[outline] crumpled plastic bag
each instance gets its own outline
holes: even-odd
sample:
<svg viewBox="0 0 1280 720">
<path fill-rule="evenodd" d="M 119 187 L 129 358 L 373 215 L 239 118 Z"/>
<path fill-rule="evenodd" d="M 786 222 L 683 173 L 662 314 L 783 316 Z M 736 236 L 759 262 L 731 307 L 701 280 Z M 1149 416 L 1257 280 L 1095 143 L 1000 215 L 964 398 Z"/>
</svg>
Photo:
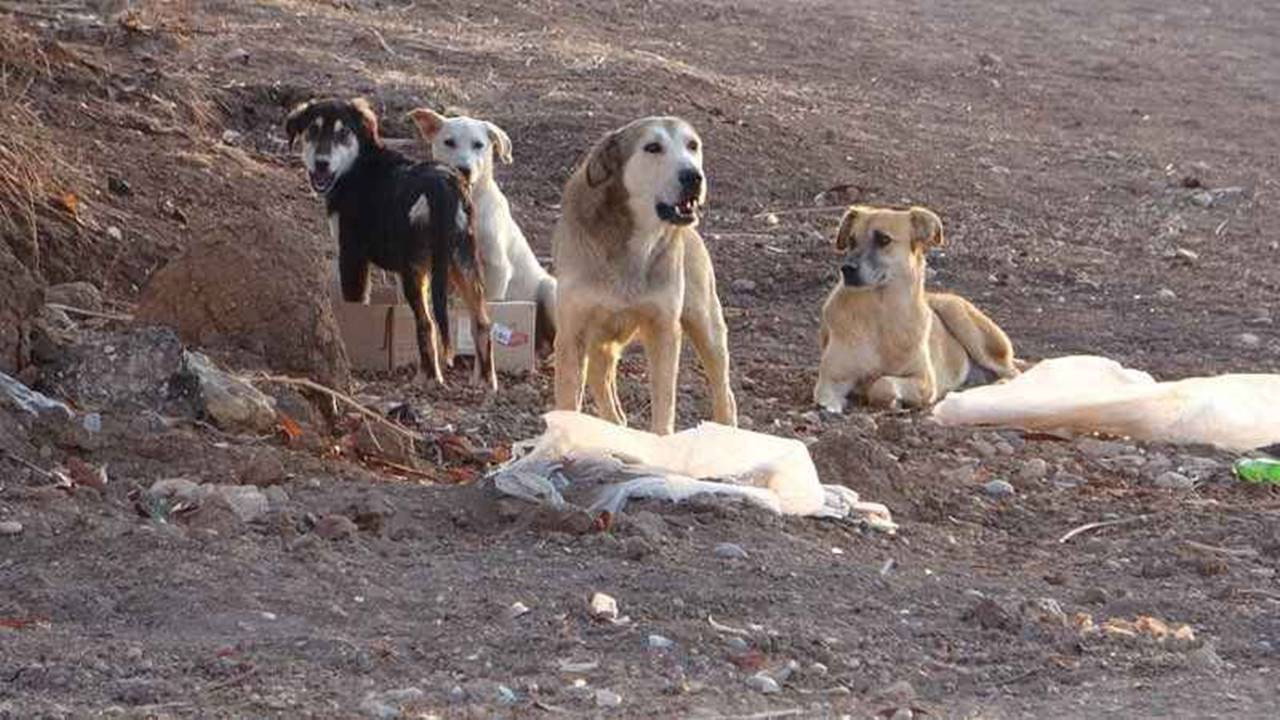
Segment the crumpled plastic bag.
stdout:
<svg viewBox="0 0 1280 720">
<path fill-rule="evenodd" d="M 1003 426 L 1055 432 L 1102 433 L 1147 441 L 1209 444 L 1240 452 L 1280 442 L 1280 374 L 1234 374 L 1161 382 L 1144 372 L 1124 367 L 1114 360 L 1093 356 L 1069 356 L 1042 361 L 1007 383 L 984 386 L 948 395 L 933 408 L 933 416 L 944 425 Z"/>
<path fill-rule="evenodd" d="M 878 529 L 890 531 L 897 529 L 886 506 L 863 501 L 848 487 L 821 484 L 806 445 L 799 441 L 708 423 L 667 437 L 630 429 L 579 413 L 556 410 L 543 416 L 548 428 L 539 438 L 516 445 L 517 457 L 491 476 L 499 492 L 559 509 L 570 503 L 594 511 L 618 512 L 631 498 L 660 499 L 678 503 L 699 494 L 735 495 L 779 514 L 860 519 Z"/>
</svg>

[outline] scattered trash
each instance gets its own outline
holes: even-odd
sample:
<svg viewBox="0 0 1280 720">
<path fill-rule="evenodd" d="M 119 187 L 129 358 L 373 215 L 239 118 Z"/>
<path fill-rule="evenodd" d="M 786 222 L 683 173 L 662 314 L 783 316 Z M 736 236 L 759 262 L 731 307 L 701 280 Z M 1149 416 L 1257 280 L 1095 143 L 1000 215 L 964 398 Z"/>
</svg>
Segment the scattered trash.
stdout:
<svg viewBox="0 0 1280 720">
<path fill-rule="evenodd" d="M 507 614 L 508 619 L 513 620 L 518 618 L 530 612 L 530 609 L 523 603 L 519 601 L 515 601 L 508 609 Z"/>
<path fill-rule="evenodd" d="M 1213 444 L 1242 452 L 1280 441 L 1280 423 L 1274 422 L 1274 410 L 1280 403 L 1280 374 L 1231 374 L 1158 383 L 1146 372 L 1125 368 L 1111 359 L 1093 356 L 1069 356 L 1042 361 L 1008 383 L 980 387 L 949 395 L 934 407 L 933 416 L 944 425 L 999 425 L 1028 429 L 1100 433 L 1146 441 Z"/>
<path fill-rule="evenodd" d="M 497 698 L 500 703 L 504 705 L 512 705 L 518 703 L 518 697 L 514 691 L 507 686 L 499 684 L 496 689 Z"/>
<path fill-rule="evenodd" d="M 874 529 L 892 532 L 897 529 L 887 508 L 879 504 L 861 501 L 856 492 L 842 485 L 822 485 L 804 442 L 708 423 L 667 437 L 622 427 L 579 413 L 559 411 L 543 415 L 548 428 L 538 439 L 519 444 L 533 448 L 491 475 L 499 492 L 560 509 L 570 502 L 593 513 L 604 510 L 616 515 L 630 498 L 664 499 L 675 503 L 703 493 L 740 497 L 780 514 L 861 520 Z"/>
<path fill-rule="evenodd" d="M 1242 458 L 1234 464 L 1233 469 L 1237 477 L 1245 482 L 1256 484 L 1280 484 L 1280 461 L 1268 459 Z"/>
</svg>

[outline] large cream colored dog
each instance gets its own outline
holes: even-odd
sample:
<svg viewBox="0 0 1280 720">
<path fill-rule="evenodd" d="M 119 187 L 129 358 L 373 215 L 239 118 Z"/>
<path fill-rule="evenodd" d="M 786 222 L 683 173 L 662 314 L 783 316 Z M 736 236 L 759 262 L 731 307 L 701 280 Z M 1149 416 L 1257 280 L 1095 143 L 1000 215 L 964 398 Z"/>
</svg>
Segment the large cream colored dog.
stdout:
<svg viewBox="0 0 1280 720">
<path fill-rule="evenodd" d="M 876 407 L 919 407 L 928 405 L 960 386 L 1017 376 L 1012 345 L 1003 331 L 970 302 L 956 295 L 925 292 L 925 249 L 944 244 L 942 225 L 936 214 L 920 206 L 901 211 L 854 205 L 846 211 L 836 236 L 836 248 L 844 252 L 840 283 L 831 291 L 823 307 L 820 333 L 821 361 L 813 398 L 820 407 L 840 413 L 852 391 Z"/>
<path fill-rule="evenodd" d="M 638 336 L 643 344 L 649 365 L 652 431 L 664 435 L 674 431 L 676 393 L 682 335 L 687 332 L 709 381 L 715 422 L 736 426 L 736 403 L 730 387 L 727 332 L 709 254 L 695 227 L 706 193 L 700 137 L 686 121 L 671 117 L 652 117 L 635 121 L 606 135 L 593 148 L 565 185 L 561 215 L 553 235 L 554 262 L 558 274 L 555 399 L 557 410 L 581 410 L 584 381 L 602 418 L 626 425 L 616 386 L 617 365 L 622 349 Z"/>
</svg>

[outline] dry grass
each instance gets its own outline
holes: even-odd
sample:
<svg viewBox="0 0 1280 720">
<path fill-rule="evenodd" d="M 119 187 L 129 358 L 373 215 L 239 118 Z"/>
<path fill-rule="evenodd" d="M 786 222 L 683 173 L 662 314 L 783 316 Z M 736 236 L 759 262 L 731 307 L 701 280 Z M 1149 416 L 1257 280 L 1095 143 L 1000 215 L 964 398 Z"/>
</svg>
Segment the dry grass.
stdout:
<svg viewBox="0 0 1280 720">
<path fill-rule="evenodd" d="M 74 220 L 74 189 L 82 178 L 81 173 L 64 160 L 57 145 L 51 139 L 39 116 L 27 101 L 27 94 L 33 83 L 52 79 L 57 64 L 69 60 L 58 48 L 49 49 L 32 34 L 24 30 L 11 18 L 0 17 L 0 95 L 0 119 L 6 130 L 0 134 L 0 237 L 7 241 L 18 258 L 36 275 L 41 273 L 40 220 L 63 222 Z M 64 199 L 60 206 L 53 203 L 60 198 Z"/>
</svg>

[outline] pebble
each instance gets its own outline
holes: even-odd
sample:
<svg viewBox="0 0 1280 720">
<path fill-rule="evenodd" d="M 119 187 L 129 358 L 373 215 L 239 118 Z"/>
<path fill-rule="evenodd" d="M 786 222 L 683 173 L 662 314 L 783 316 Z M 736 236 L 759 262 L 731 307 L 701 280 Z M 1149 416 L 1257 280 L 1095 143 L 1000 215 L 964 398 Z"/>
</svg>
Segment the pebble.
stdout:
<svg viewBox="0 0 1280 720">
<path fill-rule="evenodd" d="M 745 559 L 749 557 L 748 553 L 739 545 L 732 543 L 725 542 L 717 544 L 714 550 L 715 555 L 720 558 L 733 560 L 740 559 Z"/>
<path fill-rule="evenodd" d="M 1016 451 L 1012 444 L 1006 441 L 1002 440 L 993 444 L 996 450 L 1000 455 L 1009 456 L 1015 455 Z"/>
<path fill-rule="evenodd" d="M 1121 455 L 1133 454 L 1137 451 L 1133 446 L 1117 442 L 1100 440 L 1092 437 L 1083 437 L 1075 442 L 1081 453 L 1092 458 L 1109 458 Z"/>
<path fill-rule="evenodd" d="M 890 716 L 889 720 L 914 720 L 915 715 L 912 709 L 906 706 L 897 708 L 895 712 Z"/>
<path fill-rule="evenodd" d="M 496 694 L 500 703 L 506 705 L 514 705 L 518 700 L 516 693 L 509 687 L 499 684 L 496 689 Z"/>
<path fill-rule="evenodd" d="M 983 458 L 993 458 L 997 453 L 995 446 L 985 440 L 975 439 L 970 444 L 976 454 Z"/>
<path fill-rule="evenodd" d="M 1183 474 L 1171 471 L 1167 471 L 1155 477 L 1154 484 L 1158 487 L 1167 489 L 1182 490 L 1188 490 L 1194 487 L 1195 481 Z"/>
<path fill-rule="evenodd" d="M 312 531 L 319 537 L 326 540 L 340 540 L 354 537 L 358 529 L 354 522 L 342 515 L 332 514 L 319 519 Z"/>
<path fill-rule="evenodd" d="M 15 521 L 4 521 L 0 523 L 0 536 L 15 536 L 23 532 L 23 525 L 19 522 Z"/>
<path fill-rule="evenodd" d="M 108 176 L 108 189 L 114 194 L 122 196 L 127 196 L 132 194 L 132 189 L 129 183 L 123 179 L 115 176 Z"/>
<path fill-rule="evenodd" d="M 1175 249 L 1174 254 L 1175 259 L 1189 263 L 1193 263 L 1199 259 L 1199 254 L 1189 249 L 1180 247 Z"/>
<path fill-rule="evenodd" d="M 595 693 L 595 702 L 598 707 L 607 708 L 614 708 L 619 707 L 622 703 L 622 697 L 617 693 L 608 689 L 598 689 Z"/>
<path fill-rule="evenodd" d="M 1062 489 L 1071 489 L 1086 484 L 1087 480 L 1083 477 L 1075 474 L 1065 472 L 1061 472 L 1054 476 L 1052 481 L 1055 487 Z"/>
<path fill-rule="evenodd" d="M 767 674 L 761 672 L 753 675 L 747 678 L 746 683 L 749 687 L 763 694 L 775 694 L 781 692 L 781 688 L 777 681 Z"/>
<path fill-rule="evenodd" d="M 648 646 L 653 649 L 668 649 L 673 647 L 675 643 L 670 639 L 664 636 L 657 634 L 650 634 L 648 637 Z"/>
<path fill-rule="evenodd" d="M 1237 338 L 1237 342 L 1241 347 L 1248 348 L 1257 348 L 1261 343 L 1261 339 L 1256 335 L 1252 333 L 1241 333 Z"/>
<path fill-rule="evenodd" d="M 1205 644 L 1198 649 L 1188 652 L 1186 656 L 1187 663 L 1192 668 L 1211 673 L 1216 673 L 1222 669 L 1225 663 L 1218 654 L 1213 646 L 1209 644 Z"/>
<path fill-rule="evenodd" d="M 766 224 L 770 226 L 777 226 L 780 222 L 779 218 L 776 214 L 772 213 L 768 213 L 764 219 Z"/>
<path fill-rule="evenodd" d="M 1161 288 L 1157 293 L 1157 297 L 1162 300 L 1167 300 L 1171 301 L 1177 299 L 1177 294 L 1172 290 L 1168 288 Z"/>
<path fill-rule="evenodd" d="M 107 236 L 113 241 L 118 242 L 123 241 L 123 232 L 118 226 L 109 226 L 106 231 Z"/>
<path fill-rule="evenodd" d="M 750 645 L 744 638 L 734 635 L 736 636 L 729 636 L 726 640 L 726 645 L 732 650 L 736 652 L 746 652 L 750 649 Z"/>
<path fill-rule="evenodd" d="M 1214 194 L 1211 192 L 1206 190 L 1197 192 L 1191 195 L 1190 199 L 1192 203 L 1200 207 L 1208 208 L 1214 203 Z"/>
<path fill-rule="evenodd" d="M 753 292 L 758 288 L 758 284 L 754 281 L 746 278 L 737 278 L 731 284 L 731 288 L 734 292 L 745 293 Z"/>
<path fill-rule="evenodd" d="M 986 483 L 983 487 L 983 491 L 987 496 L 995 499 L 999 499 L 1009 497 L 1015 494 L 1015 489 L 1010 483 L 1004 480 L 997 479 Z"/>
<path fill-rule="evenodd" d="M 1019 472 L 1019 479 L 1028 482 L 1036 481 L 1047 477 L 1049 467 L 1046 460 L 1039 458 L 1031 458 L 1024 462 Z"/>
</svg>

